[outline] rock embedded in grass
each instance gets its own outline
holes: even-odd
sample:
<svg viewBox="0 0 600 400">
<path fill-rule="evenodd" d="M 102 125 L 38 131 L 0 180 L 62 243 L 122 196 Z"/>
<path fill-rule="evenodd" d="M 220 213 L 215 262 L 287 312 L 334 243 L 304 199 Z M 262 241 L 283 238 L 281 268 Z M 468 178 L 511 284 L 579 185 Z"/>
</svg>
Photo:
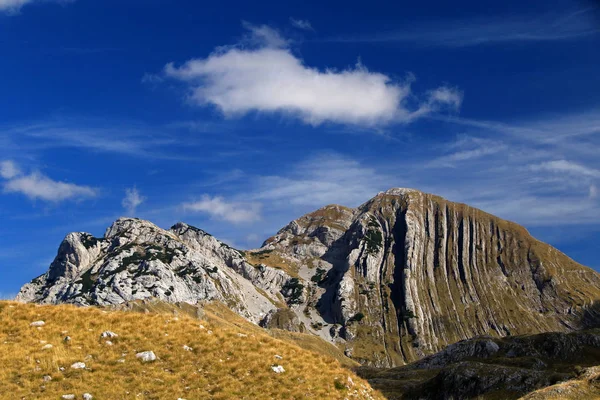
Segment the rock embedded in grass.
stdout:
<svg viewBox="0 0 600 400">
<path fill-rule="evenodd" d="M 89 393 L 84 393 L 83 395 L 83 399 L 86 400 L 93 400 L 93 396 Z"/>
<path fill-rule="evenodd" d="M 30 326 L 33 327 L 41 327 L 45 325 L 45 321 L 43 321 L 39 320 L 41 321 L 36 321 L 31 323 Z"/>
<path fill-rule="evenodd" d="M 136 354 L 136 358 L 141 359 L 142 362 L 148 362 L 155 361 L 157 358 L 154 352 L 152 351 L 145 351 Z"/>
<path fill-rule="evenodd" d="M 61 398 L 64 400 L 73 400 L 75 399 L 75 395 L 73 394 L 66 394 L 61 396 Z"/>
<path fill-rule="evenodd" d="M 111 331 L 106 331 L 101 334 L 101 338 L 115 338 L 119 335 Z"/>
<path fill-rule="evenodd" d="M 282 366 L 278 365 L 274 365 L 271 367 L 274 372 L 278 374 L 286 372 L 285 371 L 285 370 Z"/>
<path fill-rule="evenodd" d="M 84 369 L 86 368 L 86 364 L 82 362 L 77 362 L 71 365 L 71 369 Z"/>
</svg>

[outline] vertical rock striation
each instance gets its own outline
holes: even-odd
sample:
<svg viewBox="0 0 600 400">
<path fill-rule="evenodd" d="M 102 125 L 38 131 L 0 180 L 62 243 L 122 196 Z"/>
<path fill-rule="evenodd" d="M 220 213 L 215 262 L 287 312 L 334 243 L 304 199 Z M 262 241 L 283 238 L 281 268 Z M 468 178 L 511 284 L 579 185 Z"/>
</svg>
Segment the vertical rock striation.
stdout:
<svg viewBox="0 0 600 400">
<path fill-rule="evenodd" d="M 309 266 L 307 259 L 326 269 L 326 279 L 318 283 L 320 299 L 316 308 L 327 324 L 340 327 L 330 339 L 344 344 L 347 354 L 364 363 L 379 366 L 401 365 L 438 351 L 449 344 L 479 335 L 504 336 L 553 331 L 569 331 L 579 329 L 598 319 L 587 312 L 600 297 L 600 278 L 596 272 L 578 264 L 554 248 L 535 239 L 522 227 L 463 204 L 453 203 L 440 197 L 408 189 L 392 189 L 375 197 L 355 210 L 345 208 L 343 213 L 329 213 L 330 218 L 322 218 L 323 211 L 332 210 L 331 206 L 293 222 L 265 243 L 265 247 L 295 256 Z M 323 232 L 327 232 L 327 243 L 323 238 Z"/>
</svg>

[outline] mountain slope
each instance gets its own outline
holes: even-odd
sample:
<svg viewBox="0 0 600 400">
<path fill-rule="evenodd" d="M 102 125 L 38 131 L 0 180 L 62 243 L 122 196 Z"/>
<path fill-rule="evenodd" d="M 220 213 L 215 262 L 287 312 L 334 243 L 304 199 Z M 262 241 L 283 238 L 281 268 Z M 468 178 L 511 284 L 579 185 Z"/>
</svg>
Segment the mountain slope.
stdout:
<svg viewBox="0 0 600 400">
<path fill-rule="evenodd" d="M 334 360 L 300 348 L 287 342 L 275 339 L 258 330 L 252 332 L 229 325 L 194 318 L 184 315 L 121 312 L 69 306 L 41 306 L 0 301 L 0 399 L 42 398 L 57 399 L 72 393 L 79 400 L 85 392 L 98 399 L 258 399 L 303 398 L 326 399 L 383 399 L 368 384 Z M 148 351 L 154 352 L 156 360 L 144 363 L 136 354 Z M 106 331 L 116 333 L 116 337 L 100 337 Z M 36 321 L 44 321 L 43 326 L 30 326 Z M 273 368 L 283 366 L 284 372 L 277 373 Z"/>
<path fill-rule="evenodd" d="M 591 307 L 600 297 L 600 276 L 594 271 L 580 265 L 550 246 L 536 240 L 522 227 L 463 204 L 453 203 L 440 197 L 408 189 L 393 189 L 379 195 L 356 209 L 329 206 L 294 221 L 265 242 L 263 249 L 290 258 L 294 263 L 307 266 L 298 273 L 305 278 L 311 273 L 318 284 L 312 286 L 307 304 L 311 313 L 314 308 L 327 324 L 321 333 L 334 331 L 345 343 L 347 353 L 363 363 L 382 366 L 400 365 L 440 350 L 446 345 L 482 334 L 501 336 L 552 331 L 572 331 L 598 322 L 598 315 Z"/>
<path fill-rule="evenodd" d="M 147 222 L 134 219 L 120 219 L 108 229 L 104 239 L 98 239 L 80 233 L 67 236 L 48 272 L 22 288 L 17 300 L 45 303 L 116 304 L 152 297 L 169 302 L 184 301 L 219 300 L 244 317 L 263 326 L 313 334 L 338 346 L 348 356 L 363 364 L 384 367 L 402 365 L 436 352 L 452 343 L 480 335 L 506 336 L 555 331 L 566 332 L 593 326 L 600 321 L 600 314 L 595 306 L 600 298 L 600 274 L 578 264 L 554 248 L 535 239 L 522 227 L 468 206 L 410 189 L 392 189 L 378 195 L 356 209 L 335 205 L 327 206 L 293 221 L 264 243 L 260 250 L 243 252 L 233 249 L 200 230 L 181 223 L 166 231 Z"/>
</svg>

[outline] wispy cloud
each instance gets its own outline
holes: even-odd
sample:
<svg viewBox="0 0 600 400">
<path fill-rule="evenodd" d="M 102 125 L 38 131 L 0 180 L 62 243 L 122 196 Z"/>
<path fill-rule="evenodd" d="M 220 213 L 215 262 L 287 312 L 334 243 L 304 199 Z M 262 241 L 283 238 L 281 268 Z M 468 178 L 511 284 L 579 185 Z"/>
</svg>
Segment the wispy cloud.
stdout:
<svg viewBox="0 0 600 400">
<path fill-rule="evenodd" d="M 3 161 L 1 164 L 1 175 L 5 180 L 3 187 L 5 193 L 20 193 L 34 200 L 38 199 L 51 202 L 59 202 L 70 199 L 80 199 L 94 197 L 97 195 L 97 190 L 91 187 L 53 180 L 40 173 L 35 171 L 31 173 L 27 174 L 22 173 L 19 167 L 13 161 Z"/>
<path fill-rule="evenodd" d="M 240 116 L 250 112 L 281 113 L 297 117 L 307 124 L 318 125 L 327 122 L 353 125 L 370 126 L 409 122 L 423 116 L 448 108 L 455 110 L 460 106 L 462 95 L 458 90 L 448 87 L 436 88 L 420 96 L 412 92 L 411 85 L 414 77 L 401 81 L 396 81 L 384 74 L 370 71 L 360 62 L 353 67 L 340 71 L 331 69 L 321 70 L 308 66 L 293 54 L 287 41 L 278 32 L 267 26 L 256 26 L 245 24 L 251 36 L 241 44 L 219 48 L 206 58 L 193 59 L 180 66 L 169 63 L 164 70 L 164 76 L 184 82 L 189 90 L 189 100 L 198 106 L 213 105 L 228 117 Z"/>
<path fill-rule="evenodd" d="M 325 205 L 335 203 L 350 206 L 356 206 L 376 194 L 377 192 L 400 184 L 402 179 L 393 177 L 374 168 L 363 165 L 358 161 L 335 153 L 321 153 L 293 166 L 283 175 L 275 175 L 258 177 L 253 185 L 256 189 L 248 196 L 255 200 L 274 203 L 284 207 L 299 206 L 319 208 Z"/>
<path fill-rule="evenodd" d="M 577 163 L 565 160 L 557 160 L 553 161 L 548 161 L 538 164 L 528 166 L 533 171 L 545 171 L 553 173 L 565 174 L 578 177 L 583 177 L 600 178 L 600 170 L 584 166 Z"/>
<path fill-rule="evenodd" d="M 44 2 L 42 1 L 48 2 L 63 3 L 61 4 L 72 2 L 76 0 L 0 0 L 0 12 L 4 12 L 10 15 L 16 15 L 20 13 L 22 7 L 28 4 L 39 3 Z"/>
<path fill-rule="evenodd" d="M 132 188 L 128 188 L 125 192 L 125 196 L 122 201 L 122 205 L 127 212 L 129 216 L 135 215 L 138 205 L 139 206 L 147 199 L 142 196 L 136 187 Z"/>
<path fill-rule="evenodd" d="M 514 16 L 447 21 L 447 20 L 425 22 L 421 25 L 409 24 L 404 26 L 402 30 L 354 36 L 345 36 L 328 39 L 329 41 L 344 42 L 400 42 L 412 45 L 447 47 L 463 47 L 514 42 L 535 42 L 564 41 L 597 34 L 600 30 L 593 22 L 588 14 L 594 9 L 589 8 L 575 11 L 542 15 Z"/>
<path fill-rule="evenodd" d="M 180 160 L 192 161 L 196 158 L 185 158 L 178 149 L 195 145 L 191 142 L 182 143 L 169 131 L 179 128 L 167 126 L 163 129 L 159 129 L 125 121 L 113 121 L 108 124 L 104 121 L 69 118 L 55 118 L 46 121 L 0 127 L 2 138 L 0 142 L 0 157 L 3 152 L 32 154 L 34 152 L 61 148 L 70 149 L 80 149 L 97 153 L 108 153 L 155 159 Z"/>
<path fill-rule="evenodd" d="M 182 204 L 183 211 L 198 212 L 207 214 L 213 218 L 234 223 L 246 223 L 260 220 L 261 216 L 261 204 L 253 202 L 246 202 L 228 201 L 221 197 L 212 197 L 208 195 L 203 195 L 200 200 Z"/>
<path fill-rule="evenodd" d="M 306 20 L 298 19 L 290 17 L 290 22 L 292 26 L 298 29 L 310 31 L 314 31 L 314 29 L 311 24 L 310 21 Z"/>
</svg>

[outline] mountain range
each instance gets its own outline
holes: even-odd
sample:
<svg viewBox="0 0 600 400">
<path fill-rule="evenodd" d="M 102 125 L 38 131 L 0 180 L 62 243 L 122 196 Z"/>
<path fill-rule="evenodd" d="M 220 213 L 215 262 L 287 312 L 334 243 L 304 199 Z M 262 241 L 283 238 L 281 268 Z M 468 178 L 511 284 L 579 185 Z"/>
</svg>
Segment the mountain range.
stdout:
<svg viewBox="0 0 600 400">
<path fill-rule="evenodd" d="M 166 231 L 147 221 L 131 218 L 122 218 L 113 223 L 101 239 L 86 233 L 70 233 L 63 241 L 48 271 L 24 286 L 17 297 L 17 301 L 47 304 L 69 303 L 84 306 L 113 306 L 137 300 L 158 299 L 169 303 L 184 302 L 219 301 L 244 318 L 261 326 L 311 334 L 335 345 L 349 357 L 366 366 L 379 367 L 401 366 L 433 354 L 456 342 L 482 335 L 502 337 L 549 332 L 571 332 L 596 326 L 600 320 L 597 302 L 600 297 L 600 275 L 592 269 L 582 266 L 551 246 L 536 240 L 523 227 L 471 207 L 412 189 L 395 188 L 379 194 L 357 208 L 329 205 L 296 219 L 266 240 L 260 249 L 245 251 L 234 249 L 200 229 L 179 222 Z"/>
</svg>

